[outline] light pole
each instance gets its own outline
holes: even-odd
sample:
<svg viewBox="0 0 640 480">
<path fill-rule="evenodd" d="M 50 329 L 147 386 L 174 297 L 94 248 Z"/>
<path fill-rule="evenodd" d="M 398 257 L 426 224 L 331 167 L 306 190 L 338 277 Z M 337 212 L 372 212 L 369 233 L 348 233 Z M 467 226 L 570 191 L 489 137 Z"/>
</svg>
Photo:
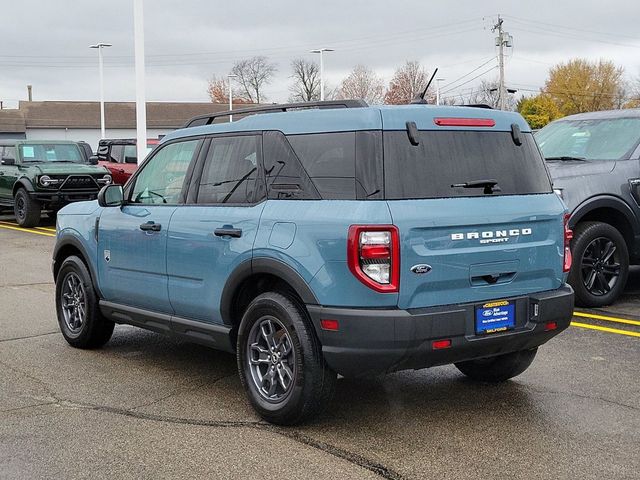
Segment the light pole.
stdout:
<svg viewBox="0 0 640 480">
<path fill-rule="evenodd" d="M 309 53 L 316 53 L 320 54 L 320 100 L 323 101 L 325 96 L 324 95 L 324 73 L 323 56 L 323 52 L 331 52 L 335 49 L 325 48 L 313 50 Z"/>
<path fill-rule="evenodd" d="M 136 146 L 138 162 L 142 162 L 146 154 L 147 136 L 146 103 L 145 78 L 144 28 L 143 0 L 133 0 L 134 34 L 134 54 L 135 76 L 136 108 Z"/>
<path fill-rule="evenodd" d="M 446 80 L 443 78 L 436 78 L 437 85 L 436 90 L 436 105 L 440 105 L 440 82 Z"/>
<path fill-rule="evenodd" d="M 229 91 L 229 111 L 232 111 L 233 107 L 233 96 L 232 89 L 231 80 L 238 77 L 238 75 L 232 74 L 228 74 L 227 77 L 228 77 Z M 230 124 L 233 120 L 233 117 L 231 113 L 229 116 L 229 120 Z"/>
<path fill-rule="evenodd" d="M 93 48 L 98 50 L 99 70 L 100 99 L 100 110 L 101 132 L 101 138 L 104 139 L 105 137 L 105 120 L 104 97 L 104 86 L 103 65 L 102 48 L 109 47 L 113 46 L 111 44 L 102 42 L 90 46 L 89 48 Z"/>
</svg>

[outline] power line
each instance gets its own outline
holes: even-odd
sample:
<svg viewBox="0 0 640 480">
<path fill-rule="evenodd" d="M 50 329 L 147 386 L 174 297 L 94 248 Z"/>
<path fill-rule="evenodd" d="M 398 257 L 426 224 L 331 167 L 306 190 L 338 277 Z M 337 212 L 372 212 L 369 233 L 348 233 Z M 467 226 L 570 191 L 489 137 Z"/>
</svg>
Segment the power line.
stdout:
<svg viewBox="0 0 640 480">
<path fill-rule="evenodd" d="M 442 88 L 446 88 L 456 83 L 460 80 L 475 72 L 489 63 L 495 60 L 495 56 L 494 58 L 493 56 L 485 62 L 480 65 L 469 72 L 463 75 L 455 80 L 444 85 Z"/>
<path fill-rule="evenodd" d="M 504 17 L 509 18 L 516 22 L 532 24 L 533 25 L 537 24 L 549 27 L 557 28 L 563 30 L 573 30 L 579 32 L 589 33 L 597 35 L 606 36 L 618 37 L 625 38 L 633 40 L 638 40 L 637 36 L 626 35 L 624 34 L 606 32 L 584 29 L 573 27 L 566 25 L 561 25 L 528 19 L 521 18 L 516 16 L 508 15 L 503 15 Z"/>
<path fill-rule="evenodd" d="M 494 66 L 489 69 L 470 79 L 462 83 L 455 87 L 445 91 L 441 94 L 445 94 L 455 90 L 464 85 L 469 83 L 474 80 L 498 68 L 497 66 Z"/>
</svg>

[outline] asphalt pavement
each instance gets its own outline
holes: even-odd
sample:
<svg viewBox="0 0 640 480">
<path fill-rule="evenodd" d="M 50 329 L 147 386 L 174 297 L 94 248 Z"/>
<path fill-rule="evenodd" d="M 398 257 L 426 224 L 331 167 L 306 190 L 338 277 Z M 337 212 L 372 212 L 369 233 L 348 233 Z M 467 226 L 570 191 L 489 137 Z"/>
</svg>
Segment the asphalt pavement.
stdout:
<svg viewBox="0 0 640 480">
<path fill-rule="evenodd" d="M 310 424 L 293 428 L 273 427 L 261 421 L 250 408 L 237 376 L 234 356 L 127 326 L 117 326 L 112 340 L 101 350 L 83 351 L 68 346 L 57 329 L 50 259 L 55 239 L 52 224 L 27 230 L 16 227 L 11 216 L 0 217 L 0 478 L 262 478 L 308 478 L 469 479 L 473 478 L 640 479 L 640 270 L 634 269 L 624 298 L 607 309 L 577 311 L 572 327 L 541 348 L 532 366 L 518 378 L 497 386 L 468 381 L 452 365 L 357 380 L 339 379 L 336 396 L 324 415 Z"/>
</svg>

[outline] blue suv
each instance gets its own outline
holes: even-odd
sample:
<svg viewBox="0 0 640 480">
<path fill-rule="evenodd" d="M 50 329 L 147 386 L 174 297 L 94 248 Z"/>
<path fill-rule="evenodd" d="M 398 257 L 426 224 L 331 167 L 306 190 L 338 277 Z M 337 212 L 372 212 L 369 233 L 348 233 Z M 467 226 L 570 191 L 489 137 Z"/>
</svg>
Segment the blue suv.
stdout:
<svg viewBox="0 0 640 480">
<path fill-rule="evenodd" d="M 538 347 L 567 327 L 573 312 L 573 291 L 565 282 L 571 262 L 566 207 L 553 191 L 546 167 L 526 122 L 517 114 L 478 108 L 419 105 L 372 107 L 357 101 L 276 106 L 232 112 L 242 118 L 232 123 L 217 123 L 221 114 L 199 117 L 165 138 L 124 187 L 112 185 L 102 189 L 97 201 L 74 203 L 59 211 L 53 264 L 58 322 L 65 339 L 76 348 L 96 348 L 108 342 L 116 323 L 134 325 L 237 354 L 238 372 L 252 405 L 263 418 L 277 424 L 293 424 L 313 416 L 330 402 L 338 374 L 347 377 L 454 363 L 463 374 L 480 381 L 500 382 L 522 373 L 532 363 Z"/>
</svg>

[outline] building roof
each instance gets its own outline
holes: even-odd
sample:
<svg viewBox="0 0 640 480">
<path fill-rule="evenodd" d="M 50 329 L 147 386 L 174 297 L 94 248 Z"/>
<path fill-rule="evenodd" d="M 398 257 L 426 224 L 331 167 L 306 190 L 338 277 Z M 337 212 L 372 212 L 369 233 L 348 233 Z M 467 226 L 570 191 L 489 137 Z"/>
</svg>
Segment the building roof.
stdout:
<svg viewBox="0 0 640 480">
<path fill-rule="evenodd" d="M 0 109 L 0 133 L 25 133 L 27 128 L 53 128 L 96 129 L 100 128 L 100 111 L 99 102 L 65 101 L 20 101 L 17 109 Z M 227 110 L 229 106 L 207 102 L 198 103 L 176 102 L 147 102 L 147 128 L 167 128 L 172 129 L 180 127 L 189 119 L 197 115 Z M 105 102 L 105 121 L 107 129 L 135 129 L 135 102 Z"/>
<path fill-rule="evenodd" d="M 163 142 L 174 138 L 216 133 L 268 130 L 277 130 L 287 134 L 295 134 L 373 130 L 406 130 L 406 122 L 415 122 L 418 130 L 476 130 L 511 131 L 511 124 L 517 124 L 522 132 L 531 132 L 530 128 L 524 119 L 517 113 L 490 109 L 456 106 L 414 105 L 398 105 L 393 106 L 323 109 L 311 109 L 272 113 L 261 113 L 246 116 L 232 123 L 218 123 L 181 129 L 172 132 L 163 138 Z M 445 118 L 490 119 L 496 123 L 490 128 L 479 126 L 437 126 L 434 120 L 441 117 Z"/>
</svg>

